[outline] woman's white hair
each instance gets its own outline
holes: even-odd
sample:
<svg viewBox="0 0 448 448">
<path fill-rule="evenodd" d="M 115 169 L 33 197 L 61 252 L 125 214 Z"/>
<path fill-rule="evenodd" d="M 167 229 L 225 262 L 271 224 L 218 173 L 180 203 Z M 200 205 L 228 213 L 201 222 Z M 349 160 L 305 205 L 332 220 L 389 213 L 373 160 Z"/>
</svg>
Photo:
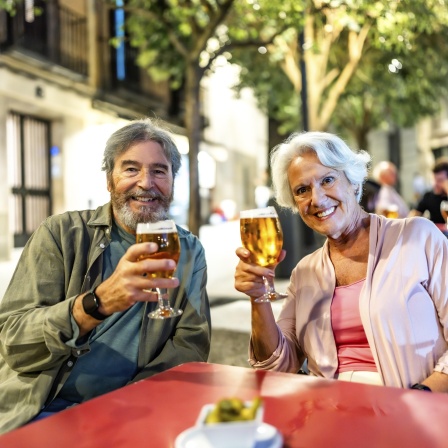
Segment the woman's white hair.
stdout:
<svg viewBox="0 0 448 448">
<path fill-rule="evenodd" d="M 343 172 L 351 184 L 357 187 L 355 191 L 358 204 L 362 195 L 362 186 L 366 179 L 371 161 L 371 157 L 365 150 L 354 151 L 340 138 L 334 134 L 323 132 L 292 133 L 285 141 L 274 148 L 271 154 L 271 164 L 273 187 L 277 203 L 282 206 L 287 207 L 295 211 L 297 209 L 289 183 L 287 171 L 292 161 L 305 153 L 314 152 L 321 163 L 325 166 Z"/>
</svg>

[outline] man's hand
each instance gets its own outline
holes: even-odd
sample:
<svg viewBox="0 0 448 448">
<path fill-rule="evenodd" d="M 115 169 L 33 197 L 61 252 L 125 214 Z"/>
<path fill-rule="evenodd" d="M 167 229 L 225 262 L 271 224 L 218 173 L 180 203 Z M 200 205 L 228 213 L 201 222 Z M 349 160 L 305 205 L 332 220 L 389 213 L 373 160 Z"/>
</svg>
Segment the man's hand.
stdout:
<svg viewBox="0 0 448 448">
<path fill-rule="evenodd" d="M 162 270 L 170 271 L 176 268 L 176 263 L 170 259 L 157 259 L 143 258 L 157 251 L 157 243 L 141 243 L 132 245 L 121 259 L 112 275 L 96 288 L 95 293 L 101 304 L 98 311 L 105 315 L 110 315 L 117 312 L 126 310 L 139 301 L 157 301 L 157 294 L 148 291 L 154 288 L 176 288 L 180 281 L 176 278 L 152 278 L 150 273 Z M 85 313 L 82 304 L 83 294 L 76 298 L 72 313 L 80 329 L 81 335 L 85 334 L 97 326 L 100 322 Z"/>
</svg>

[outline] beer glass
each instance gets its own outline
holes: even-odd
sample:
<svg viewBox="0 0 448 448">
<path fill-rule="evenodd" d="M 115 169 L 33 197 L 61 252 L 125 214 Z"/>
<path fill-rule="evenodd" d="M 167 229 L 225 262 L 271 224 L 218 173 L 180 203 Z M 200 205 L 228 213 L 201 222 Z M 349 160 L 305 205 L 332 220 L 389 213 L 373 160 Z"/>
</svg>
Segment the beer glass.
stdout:
<svg viewBox="0 0 448 448">
<path fill-rule="evenodd" d="M 251 252 L 250 261 L 260 266 L 267 267 L 276 264 L 277 259 L 281 252 L 283 243 L 283 235 L 279 219 L 276 211 L 274 207 L 268 207 L 257 209 L 240 211 L 240 230 L 242 245 Z M 278 300 L 287 297 L 287 294 L 276 292 L 272 279 L 271 280 L 263 276 L 263 279 L 266 291 L 264 295 L 259 298 L 255 299 L 255 302 L 266 302 Z"/>
<path fill-rule="evenodd" d="M 153 223 L 138 223 L 136 231 L 136 243 L 149 242 L 153 242 L 157 244 L 158 248 L 156 252 L 144 256 L 141 258 L 162 259 L 172 259 L 177 263 L 180 256 L 180 244 L 176 226 L 173 220 L 165 220 Z M 149 314 L 149 317 L 155 319 L 164 319 L 174 317 L 181 315 L 183 311 L 179 309 L 172 308 L 169 302 L 166 288 L 155 288 L 158 296 L 158 308 Z M 153 278 L 172 278 L 174 271 L 160 270 L 161 271 L 149 272 L 146 274 Z"/>
<path fill-rule="evenodd" d="M 444 200 L 445 201 L 442 201 L 440 205 L 440 209 L 442 213 L 442 215 L 446 221 L 446 222 L 447 232 L 448 230 L 448 219 L 445 218 L 443 214 L 443 212 L 447 213 L 448 215 L 448 201 Z"/>
<path fill-rule="evenodd" d="M 385 210 L 385 216 L 388 218 L 395 219 L 399 218 L 399 211 L 398 206 L 394 204 L 389 204 Z"/>
</svg>

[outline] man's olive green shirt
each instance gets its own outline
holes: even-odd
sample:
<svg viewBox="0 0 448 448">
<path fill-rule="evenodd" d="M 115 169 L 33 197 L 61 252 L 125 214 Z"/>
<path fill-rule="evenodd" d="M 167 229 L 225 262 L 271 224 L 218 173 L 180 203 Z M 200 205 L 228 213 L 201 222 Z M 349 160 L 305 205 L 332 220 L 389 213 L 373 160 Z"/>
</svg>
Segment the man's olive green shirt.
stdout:
<svg viewBox="0 0 448 448">
<path fill-rule="evenodd" d="M 37 414 L 58 392 L 71 371 L 78 357 L 89 352 L 88 341 L 79 348 L 71 348 L 65 343 L 72 338 L 71 309 L 77 296 L 102 283 L 103 261 L 103 252 L 109 244 L 112 224 L 111 205 L 107 204 L 94 210 L 68 212 L 47 218 L 31 237 L 24 249 L 4 298 L 0 303 L 0 434 L 25 424 Z M 148 319 L 147 312 L 155 303 L 146 303 L 141 327 L 138 360 L 138 372 L 132 381 L 137 381 L 185 362 L 196 361 L 207 361 L 210 348 L 211 325 L 209 304 L 206 289 L 207 271 L 203 247 L 197 238 L 189 232 L 179 227 L 181 254 L 176 273 L 181 283 L 174 291 L 172 305 L 184 310 L 179 318 L 156 320 Z"/>
</svg>

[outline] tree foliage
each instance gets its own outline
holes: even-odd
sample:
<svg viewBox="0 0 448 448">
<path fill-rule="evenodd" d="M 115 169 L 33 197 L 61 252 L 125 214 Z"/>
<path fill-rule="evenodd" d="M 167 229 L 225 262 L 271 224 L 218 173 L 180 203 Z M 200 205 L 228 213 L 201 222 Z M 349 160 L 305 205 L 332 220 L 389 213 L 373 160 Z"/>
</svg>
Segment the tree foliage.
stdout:
<svg viewBox="0 0 448 448">
<path fill-rule="evenodd" d="M 214 62 L 220 57 L 230 59 L 232 50 L 239 48 L 255 48 L 272 43 L 277 35 L 294 25 L 303 12 L 301 3 L 294 0 L 275 1 L 271 0 L 128 0 L 123 8 L 127 14 L 126 29 L 131 44 L 139 49 L 138 64 L 147 69 L 151 77 L 157 81 L 168 80 L 173 87 L 184 86 L 185 104 L 185 123 L 189 140 L 190 190 L 189 227 L 194 234 L 198 232 L 201 218 L 200 207 L 197 157 L 201 138 L 201 129 L 199 88 L 201 80 L 207 71 L 213 69 Z"/>
<path fill-rule="evenodd" d="M 0 0 L 0 10 L 4 10 L 10 14 L 14 16 L 16 12 L 16 8 L 17 0 Z"/>
<path fill-rule="evenodd" d="M 402 125 L 413 124 L 420 116 L 435 112 L 438 106 L 437 98 L 446 87 L 444 80 L 446 69 L 447 6 L 443 0 L 339 1 L 310 0 L 306 2 L 304 29 L 292 28 L 278 37 L 265 54 L 241 51 L 234 55 L 234 61 L 244 66 L 239 87 L 249 86 L 254 89 L 260 102 L 269 113 L 282 123 L 281 131 L 286 132 L 299 128 L 299 102 L 302 85 L 301 59 L 305 61 L 307 79 L 306 88 L 310 129 L 325 130 L 333 125 L 352 133 L 360 141 L 364 142 L 367 132 L 382 123 L 386 118 Z M 402 66 L 394 73 L 387 69 L 395 58 Z M 305 43 L 302 49 L 298 44 L 298 35 L 302 30 Z"/>
<path fill-rule="evenodd" d="M 17 6 L 24 3 L 24 0 L 0 0 L 0 10 L 2 10 L 6 11 L 9 15 L 14 16 L 17 12 Z M 33 9 L 35 15 L 41 15 L 43 12 L 42 8 L 34 5 L 30 5 Z"/>
</svg>

